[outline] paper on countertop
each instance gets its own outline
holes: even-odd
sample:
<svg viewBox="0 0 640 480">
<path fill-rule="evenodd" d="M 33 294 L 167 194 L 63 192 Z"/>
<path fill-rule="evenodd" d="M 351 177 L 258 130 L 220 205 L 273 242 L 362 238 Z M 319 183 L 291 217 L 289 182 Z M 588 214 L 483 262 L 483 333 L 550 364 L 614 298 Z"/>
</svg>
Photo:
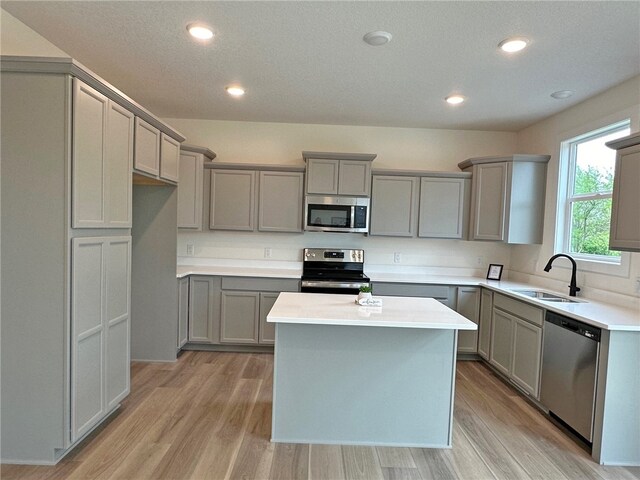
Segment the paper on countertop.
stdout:
<svg viewBox="0 0 640 480">
<path fill-rule="evenodd" d="M 370 298 L 360 299 L 356 299 L 356 303 L 357 303 L 362 306 L 382 307 L 383 302 L 381 297 L 372 297 Z"/>
</svg>

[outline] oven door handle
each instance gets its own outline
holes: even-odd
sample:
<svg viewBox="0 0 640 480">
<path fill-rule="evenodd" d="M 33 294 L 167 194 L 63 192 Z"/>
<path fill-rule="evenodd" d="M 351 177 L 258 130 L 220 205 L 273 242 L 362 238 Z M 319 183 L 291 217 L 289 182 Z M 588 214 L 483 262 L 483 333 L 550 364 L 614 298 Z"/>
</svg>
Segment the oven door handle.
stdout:
<svg viewBox="0 0 640 480">
<path fill-rule="evenodd" d="M 367 286 L 370 284 L 366 282 L 346 283 L 339 282 L 317 281 L 301 281 L 301 287 L 320 288 L 348 289 L 352 289 L 359 288 L 363 286 Z"/>
</svg>

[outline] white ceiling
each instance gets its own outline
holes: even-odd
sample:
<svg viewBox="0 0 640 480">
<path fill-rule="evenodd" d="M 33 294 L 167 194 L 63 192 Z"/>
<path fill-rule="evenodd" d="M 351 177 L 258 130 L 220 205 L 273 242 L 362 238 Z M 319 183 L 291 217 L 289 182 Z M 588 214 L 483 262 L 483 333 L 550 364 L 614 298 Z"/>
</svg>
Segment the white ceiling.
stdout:
<svg viewBox="0 0 640 480">
<path fill-rule="evenodd" d="M 640 2 L 588 1 L 434 2 L 302 1 L 292 2 L 132 1 L 126 2 L 2 1 L 3 8 L 156 114 L 165 117 L 253 121 L 516 131 L 611 87 L 640 73 Z M 207 45 L 197 44 L 186 34 L 186 24 L 201 20 L 213 26 L 217 36 Z M 531 44 L 525 51 L 509 56 L 496 49 L 499 41 L 513 35 L 529 37 Z M 372 47 L 362 42 L 362 36 L 373 29 L 391 31 L 394 39 L 386 46 Z M 241 83 L 248 92 L 242 99 L 231 99 L 223 90 L 230 83 Z M 468 96 L 466 104 L 449 107 L 442 99 L 454 91 Z M 554 100 L 548 95 L 567 88 L 576 92 L 569 100 Z"/>
</svg>

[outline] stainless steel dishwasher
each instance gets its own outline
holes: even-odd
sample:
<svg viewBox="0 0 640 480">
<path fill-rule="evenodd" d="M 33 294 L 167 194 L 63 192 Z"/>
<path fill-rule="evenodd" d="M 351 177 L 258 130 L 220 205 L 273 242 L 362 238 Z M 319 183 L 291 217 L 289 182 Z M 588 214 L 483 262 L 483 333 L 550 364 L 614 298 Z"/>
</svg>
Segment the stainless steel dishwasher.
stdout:
<svg viewBox="0 0 640 480">
<path fill-rule="evenodd" d="M 597 328 L 567 317 L 548 311 L 545 318 L 541 388 L 540 402 L 548 409 L 551 416 L 560 420 L 590 443 L 593 438 L 593 423 L 596 388 L 596 382 L 601 329 Z"/>
</svg>

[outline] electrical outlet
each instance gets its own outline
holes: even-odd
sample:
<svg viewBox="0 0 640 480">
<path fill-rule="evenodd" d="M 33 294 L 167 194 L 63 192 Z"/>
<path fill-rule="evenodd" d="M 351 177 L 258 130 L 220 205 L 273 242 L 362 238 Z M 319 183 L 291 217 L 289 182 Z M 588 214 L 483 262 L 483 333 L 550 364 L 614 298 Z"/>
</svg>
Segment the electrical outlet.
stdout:
<svg viewBox="0 0 640 480">
<path fill-rule="evenodd" d="M 476 261 L 476 265 L 478 266 L 482 266 L 484 263 L 484 258 L 481 256 L 477 256 Z"/>
<path fill-rule="evenodd" d="M 640 276 L 638 276 L 637 278 L 636 276 L 635 290 L 636 294 L 640 295 Z"/>
<path fill-rule="evenodd" d="M 194 244 L 190 243 L 187 243 L 186 248 L 186 252 L 187 256 L 193 256 L 194 254 Z"/>
<path fill-rule="evenodd" d="M 401 263 L 401 253 L 399 252 L 394 252 L 393 257 L 393 262 L 399 264 L 397 263 Z"/>
<path fill-rule="evenodd" d="M 265 248 L 264 251 L 264 258 L 268 259 L 271 258 L 272 258 L 272 248 Z"/>
</svg>

